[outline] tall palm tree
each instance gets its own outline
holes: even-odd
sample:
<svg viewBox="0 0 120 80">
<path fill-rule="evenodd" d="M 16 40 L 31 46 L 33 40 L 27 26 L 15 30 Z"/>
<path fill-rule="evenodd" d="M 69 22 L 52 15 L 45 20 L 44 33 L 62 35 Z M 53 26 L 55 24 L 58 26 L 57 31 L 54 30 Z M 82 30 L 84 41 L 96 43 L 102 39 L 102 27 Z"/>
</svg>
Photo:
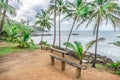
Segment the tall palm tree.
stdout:
<svg viewBox="0 0 120 80">
<path fill-rule="evenodd" d="M 56 13 L 59 17 L 59 49 L 61 46 L 61 13 L 65 13 L 67 9 L 66 4 L 63 0 L 57 0 L 56 3 L 56 5 L 49 6 L 51 7 L 49 9 L 52 13 L 56 7 Z"/>
<path fill-rule="evenodd" d="M 69 43 L 70 38 L 74 27 L 76 23 L 76 22 L 80 22 L 80 19 L 83 19 L 85 15 L 86 16 L 89 12 L 88 9 L 87 5 L 88 6 L 87 2 L 85 1 L 79 0 L 75 0 L 75 2 L 73 3 L 67 1 L 68 5 L 67 8 L 68 6 L 67 14 L 69 14 L 65 16 L 64 19 L 68 18 L 72 18 L 74 20 L 72 26 L 70 30 L 70 32 L 68 36 L 67 42 Z M 67 45 L 66 48 L 67 50 Z"/>
<path fill-rule="evenodd" d="M 1 15 L 2 20 L 1 18 L 0 31 L 0 35 L 2 33 L 2 29 L 5 21 L 5 18 L 8 19 L 8 16 L 5 14 L 8 13 L 11 15 L 15 16 L 16 14 L 16 9 L 10 5 L 8 4 L 9 0 L 0 0 L 0 5 L 1 11 L 0 9 L 2 16 Z M 15 0 L 18 1 L 19 3 L 19 0 Z M 12 1 L 13 0 L 11 0 L 11 1 Z"/>
<path fill-rule="evenodd" d="M 43 38 L 44 29 L 46 29 L 50 30 L 52 25 L 53 25 L 51 22 L 52 18 L 51 20 L 50 16 L 47 11 L 42 9 L 41 12 L 36 15 L 37 20 L 36 21 L 35 25 L 39 25 L 42 29 L 42 37 L 40 43 L 42 42 Z"/>
<path fill-rule="evenodd" d="M 56 41 L 56 5 L 57 1 L 55 0 L 51 0 L 50 2 L 50 6 L 55 6 L 54 11 L 54 36 L 53 47 L 55 47 Z M 48 9 L 48 11 L 49 11 L 49 10 Z"/>
<path fill-rule="evenodd" d="M 85 22 L 87 21 L 86 27 L 91 23 L 95 22 L 94 23 L 94 27 L 93 25 L 94 29 L 94 33 L 96 33 L 96 38 L 95 51 L 95 55 L 92 66 L 93 67 L 95 68 L 96 66 L 95 67 L 96 61 L 97 51 L 98 43 L 99 29 L 100 25 L 104 23 L 103 22 L 107 21 L 106 22 L 107 25 L 109 20 L 109 22 L 111 22 L 115 30 L 116 28 L 119 24 L 120 22 L 120 18 L 117 16 L 120 16 L 120 7 L 117 1 L 113 0 L 115 1 L 111 0 L 93 0 L 95 1 L 91 2 L 92 6 L 91 4 L 91 14 L 89 15 L 89 19 L 87 16 L 86 20 L 87 19 Z"/>
</svg>

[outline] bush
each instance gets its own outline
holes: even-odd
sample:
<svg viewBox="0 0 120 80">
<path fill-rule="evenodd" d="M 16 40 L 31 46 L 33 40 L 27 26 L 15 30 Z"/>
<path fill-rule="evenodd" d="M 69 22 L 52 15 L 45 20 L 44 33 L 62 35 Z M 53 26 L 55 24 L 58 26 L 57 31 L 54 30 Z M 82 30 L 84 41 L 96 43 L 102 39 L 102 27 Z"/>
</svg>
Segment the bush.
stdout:
<svg viewBox="0 0 120 80">
<path fill-rule="evenodd" d="M 115 62 L 110 64 L 108 64 L 108 67 L 113 69 L 114 70 L 116 74 L 120 75 L 120 61 Z"/>
<path fill-rule="evenodd" d="M 29 45 L 34 45 L 33 42 L 32 38 L 31 40 L 30 38 L 31 34 L 33 31 L 30 27 L 21 22 L 21 23 L 16 22 L 12 22 L 12 24 L 10 26 L 6 25 L 5 24 L 3 31 L 4 33 L 3 38 L 4 36 L 5 40 L 8 40 L 12 42 L 16 42 L 20 45 L 17 46 L 20 48 L 26 48 L 31 46 Z"/>
<path fill-rule="evenodd" d="M 117 70 L 120 65 L 120 62 L 119 61 L 109 64 L 108 65 L 109 67 L 114 69 Z"/>
<path fill-rule="evenodd" d="M 17 38 L 18 43 L 19 43 L 18 47 L 21 48 L 27 48 L 31 46 L 32 44 L 34 46 L 33 40 L 31 38 L 30 40 L 30 35 L 26 33 L 22 36 Z"/>
<path fill-rule="evenodd" d="M 116 74 L 120 76 L 120 71 L 116 71 Z"/>
</svg>

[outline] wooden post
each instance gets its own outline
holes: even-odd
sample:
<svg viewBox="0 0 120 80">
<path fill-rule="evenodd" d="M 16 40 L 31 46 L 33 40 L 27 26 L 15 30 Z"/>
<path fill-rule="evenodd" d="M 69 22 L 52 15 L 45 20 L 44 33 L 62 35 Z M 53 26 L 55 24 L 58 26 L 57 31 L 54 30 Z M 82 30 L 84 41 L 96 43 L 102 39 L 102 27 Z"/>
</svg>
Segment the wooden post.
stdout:
<svg viewBox="0 0 120 80">
<path fill-rule="evenodd" d="M 65 69 L 65 62 L 63 61 L 61 61 L 61 68 L 63 72 Z"/>
<path fill-rule="evenodd" d="M 51 51 L 52 52 L 53 52 L 52 48 Z"/>
<path fill-rule="evenodd" d="M 54 57 L 51 56 L 51 64 L 54 65 L 55 64 Z"/>
<path fill-rule="evenodd" d="M 64 57 L 64 53 L 62 53 L 62 57 Z"/>
<path fill-rule="evenodd" d="M 42 45 L 41 44 L 41 49 L 43 49 Z"/>
<path fill-rule="evenodd" d="M 77 78 L 81 77 L 81 69 L 77 67 L 76 72 L 76 76 Z"/>
<path fill-rule="evenodd" d="M 48 47 L 46 47 L 46 52 L 48 49 Z"/>
</svg>

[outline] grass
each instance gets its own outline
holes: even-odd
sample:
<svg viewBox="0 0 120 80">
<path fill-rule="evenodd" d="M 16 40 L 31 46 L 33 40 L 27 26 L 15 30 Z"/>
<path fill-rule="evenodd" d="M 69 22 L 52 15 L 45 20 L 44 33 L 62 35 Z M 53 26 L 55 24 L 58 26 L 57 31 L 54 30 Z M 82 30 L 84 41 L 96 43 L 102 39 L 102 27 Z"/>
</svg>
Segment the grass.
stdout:
<svg viewBox="0 0 120 80">
<path fill-rule="evenodd" d="M 41 48 L 38 46 L 32 46 L 29 48 L 23 48 L 23 49 L 15 47 L 18 45 L 16 43 L 4 42 L 4 44 L 2 45 L 0 45 L 0 55 L 4 55 L 12 53 L 19 52 L 27 50 L 33 50 Z"/>
<path fill-rule="evenodd" d="M 101 64 L 96 64 L 96 68 L 100 70 L 106 70 L 107 72 L 107 67 Z M 89 64 L 87 65 L 91 67 L 91 64 Z"/>
</svg>

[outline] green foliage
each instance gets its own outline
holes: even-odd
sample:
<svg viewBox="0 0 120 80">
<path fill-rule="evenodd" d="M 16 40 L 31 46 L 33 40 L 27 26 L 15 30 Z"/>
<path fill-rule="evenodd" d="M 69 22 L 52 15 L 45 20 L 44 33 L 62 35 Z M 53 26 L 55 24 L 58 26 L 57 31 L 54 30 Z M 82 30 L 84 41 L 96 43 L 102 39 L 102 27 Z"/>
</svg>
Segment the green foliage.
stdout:
<svg viewBox="0 0 120 80">
<path fill-rule="evenodd" d="M 108 64 L 108 67 L 112 68 L 113 69 L 114 69 L 116 74 L 120 75 L 120 61 L 115 62 L 110 64 Z"/>
<path fill-rule="evenodd" d="M 42 29 L 46 29 L 50 30 L 52 25 L 53 25 L 51 22 L 52 18 L 51 20 L 49 13 L 45 10 L 42 9 L 41 12 L 36 15 L 36 19 L 37 17 L 35 25 L 37 25 L 41 27 Z"/>
<path fill-rule="evenodd" d="M 36 25 L 37 25 L 42 28 L 42 37 L 40 42 L 42 42 L 43 38 L 44 29 L 50 30 L 52 26 L 53 25 L 51 21 L 52 21 L 52 18 L 50 18 L 50 15 L 47 10 L 43 10 L 43 8 L 40 13 L 37 13 L 36 18 L 35 26 Z"/>
<path fill-rule="evenodd" d="M 113 44 L 119 47 L 120 47 L 120 41 L 116 41 L 118 42 L 111 43 Z"/>
<path fill-rule="evenodd" d="M 6 26 L 5 24 L 3 29 L 4 35 L 2 36 L 7 37 L 4 39 L 7 39 L 13 42 L 17 42 L 19 45 L 17 46 L 21 48 L 30 47 L 30 45 L 33 45 L 33 42 L 30 38 L 31 34 L 33 31 L 31 28 L 26 25 L 25 24 L 25 20 L 23 23 L 23 21 L 20 23 L 12 21 L 11 26 L 10 24 L 10 28 L 6 23 Z"/>
<path fill-rule="evenodd" d="M 104 41 L 106 39 L 104 38 L 100 38 L 97 40 L 93 40 L 87 43 L 86 46 L 86 50 L 85 48 L 84 53 L 86 53 L 90 47 L 91 48 L 96 42 L 97 41 Z"/>
<path fill-rule="evenodd" d="M 116 69 L 120 66 L 120 62 L 118 60 L 117 62 L 109 64 L 107 65 L 110 67 L 116 70 L 118 70 Z"/>
<path fill-rule="evenodd" d="M 31 46 L 31 45 L 35 45 L 34 44 L 32 39 L 30 39 L 30 35 L 25 33 L 23 36 L 24 37 L 18 37 L 17 40 L 19 44 L 18 47 L 21 48 L 27 48 Z"/>
<path fill-rule="evenodd" d="M 83 47 L 81 43 L 76 41 L 75 40 L 74 44 L 70 43 L 64 43 L 64 45 L 70 48 L 75 51 L 76 55 L 78 56 L 80 60 L 83 59 L 84 55 L 83 54 Z"/>
<path fill-rule="evenodd" d="M 9 42 L 4 42 L 7 44 L 4 46 L 5 45 L 1 46 L 0 47 L 0 55 L 5 55 L 11 53 L 19 52 L 27 50 L 33 50 L 41 48 L 38 46 L 32 46 L 28 48 L 21 48 L 23 49 L 16 47 L 18 44 Z"/>
<path fill-rule="evenodd" d="M 116 74 L 120 76 L 120 71 L 116 71 Z"/>
<path fill-rule="evenodd" d="M 46 47 L 51 47 L 51 46 L 47 41 L 43 41 L 40 43 L 41 49 L 46 49 Z"/>
</svg>

